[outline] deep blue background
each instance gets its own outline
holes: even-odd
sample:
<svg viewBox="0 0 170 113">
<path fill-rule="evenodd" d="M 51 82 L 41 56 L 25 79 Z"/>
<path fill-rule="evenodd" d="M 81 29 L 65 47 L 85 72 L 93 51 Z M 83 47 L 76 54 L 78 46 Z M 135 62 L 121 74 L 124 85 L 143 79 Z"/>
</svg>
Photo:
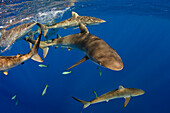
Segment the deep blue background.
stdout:
<svg viewBox="0 0 170 113">
<path fill-rule="evenodd" d="M 158 113 L 170 113 L 169 103 L 170 99 L 169 95 L 170 91 L 169 85 L 170 79 L 170 71 L 169 67 L 170 59 L 170 11 L 170 4 L 168 0 L 160 1 L 162 0 L 152 0 L 145 2 L 129 0 L 126 2 L 122 0 L 104 0 L 106 1 L 97 0 L 92 2 L 92 1 L 76 3 L 76 5 L 72 10 L 83 16 L 91 16 L 100 18 L 105 20 L 108 22 L 94 26 L 87 26 L 90 32 L 91 33 L 106 41 L 110 46 L 114 48 L 121 57 L 124 64 L 124 70 L 117 72 L 101 67 L 102 72 L 102 76 L 99 75 L 99 70 L 96 70 L 98 66 L 89 60 L 72 69 L 72 73 L 68 75 L 62 75 L 61 73 L 67 68 L 81 59 L 84 55 L 81 51 L 75 50 L 67 51 L 67 49 L 60 49 L 62 48 L 55 49 L 51 47 L 47 56 L 44 60 L 44 64 L 49 64 L 49 68 L 42 68 L 38 67 L 39 63 L 31 60 L 26 61 L 24 65 L 20 65 L 9 70 L 9 75 L 7 76 L 0 74 L 0 113 L 80 113 L 81 111 L 84 113 Z M 90 100 L 96 97 L 93 92 L 94 89 L 99 96 L 111 90 L 117 89 L 119 85 L 123 85 L 125 87 L 137 88 L 142 89 L 146 92 L 144 95 L 132 98 L 126 108 L 123 109 L 124 99 L 117 99 L 111 100 L 107 103 L 105 102 L 89 106 L 89 107 L 83 110 L 81 104 L 70 97 L 73 96 L 83 100 Z M 23 40 L 18 40 L 9 51 L 4 53 L 3 55 L 15 55 L 19 53 L 23 54 L 29 52 L 29 45 Z M 70 34 L 79 33 L 81 30 L 69 28 L 70 29 L 60 29 L 58 32 L 62 37 Z M 18 106 L 15 106 L 15 100 L 11 100 L 11 97 L 16 93 L 19 100 Z M 66 12 L 61 20 L 63 20 L 71 17 L 71 11 Z M 40 96 L 47 83 L 51 87 L 47 88 L 47 92 L 44 96 Z M 39 53 L 42 57 L 42 51 L 40 48 Z"/>
</svg>

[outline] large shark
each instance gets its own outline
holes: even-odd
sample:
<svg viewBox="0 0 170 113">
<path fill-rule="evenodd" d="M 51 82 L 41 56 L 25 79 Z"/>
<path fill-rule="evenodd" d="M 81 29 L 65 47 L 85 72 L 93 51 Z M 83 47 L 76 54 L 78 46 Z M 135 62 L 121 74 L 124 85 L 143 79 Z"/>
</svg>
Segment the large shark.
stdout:
<svg viewBox="0 0 170 113">
<path fill-rule="evenodd" d="M 22 24 L 12 28 L 8 30 L 4 29 L 1 30 L 0 33 L 1 34 L 0 39 L 0 48 L 4 48 L 6 49 L 0 51 L 3 52 L 7 50 L 15 41 L 29 32 L 33 26 L 37 24 L 36 22 L 32 22 L 30 23 Z"/>
<path fill-rule="evenodd" d="M 99 24 L 107 21 L 98 18 L 87 16 L 79 16 L 76 12 L 72 12 L 72 17 L 63 21 L 60 22 L 52 25 L 50 26 L 46 26 L 42 24 L 42 26 L 44 31 L 44 35 L 45 37 L 48 31 L 48 29 L 53 28 L 66 28 L 79 26 L 79 23 L 82 23 L 86 25 L 92 25 Z"/>
<path fill-rule="evenodd" d="M 25 61 L 31 58 L 31 59 L 36 61 L 39 62 L 43 62 L 43 61 L 40 56 L 39 56 L 37 52 L 38 50 L 41 37 L 42 31 L 41 31 L 38 38 L 35 43 L 33 47 L 29 52 L 30 53 L 24 54 L 18 54 L 15 56 L 0 56 L 0 71 L 1 71 L 5 74 L 7 75 L 8 74 L 8 70 L 18 65 L 23 63 Z"/>
<path fill-rule="evenodd" d="M 118 71 L 123 69 L 123 63 L 120 57 L 114 49 L 113 49 L 103 40 L 94 35 L 90 34 L 88 30 L 84 24 L 80 23 L 79 25 L 81 32 L 77 34 L 75 34 L 69 35 L 61 38 L 57 38 L 50 41 L 52 42 L 40 42 L 40 46 L 41 48 L 45 48 L 51 46 L 62 46 L 70 48 L 68 49 L 75 48 L 79 49 L 85 53 L 85 57 L 84 57 L 79 61 L 75 64 L 66 70 L 68 70 L 85 61 L 89 59 L 93 61 L 95 63 L 104 67 L 108 68 L 112 70 L 116 70 Z M 27 37 L 26 41 L 33 43 L 34 42 L 32 39 L 28 39 Z M 43 52 L 47 54 L 47 51 Z"/>
<path fill-rule="evenodd" d="M 132 88 L 124 88 L 123 86 L 119 86 L 119 88 L 115 90 L 108 92 L 90 101 L 85 101 L 78 99 L 74 97 L 71 97 L 74 99 L 83 104 L 84 104 L 83 108 L 87 108 L 89 105 L 105 101 L 107 102 L 112 99 L 121 98 L 125 98 L 124 107 L 126 107 L 126 106 L 129 102 L 131 97 L 137 96 L 141 95 L 145 93 L 146 92 L 140 89 Z"/>
</svg>

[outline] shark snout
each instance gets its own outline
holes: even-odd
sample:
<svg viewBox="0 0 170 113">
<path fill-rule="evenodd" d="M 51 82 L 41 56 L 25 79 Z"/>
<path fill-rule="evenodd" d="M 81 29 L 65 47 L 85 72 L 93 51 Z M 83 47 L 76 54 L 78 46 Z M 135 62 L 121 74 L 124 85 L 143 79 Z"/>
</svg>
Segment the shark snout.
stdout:
<svg viewBox="0 0 170 113">
<path fill-rule="evenodd" d="M 101 23 L 107 22 L 105 20 L 101 20 Z"/>
<path fill-rule="evenodd" d="M 112 70 L 119 71 L 123 69 L 123 63 L 121 62 L 108 62 L 110 63 L 105 63 L 103 66 Z"/>
<path fill-rule="evenodd" d="M 138 93 L 140 94 L 138 95 L 141 95 L 145 93 L 145 91 L 144 90 L 140 90 Z"/>
</svg>

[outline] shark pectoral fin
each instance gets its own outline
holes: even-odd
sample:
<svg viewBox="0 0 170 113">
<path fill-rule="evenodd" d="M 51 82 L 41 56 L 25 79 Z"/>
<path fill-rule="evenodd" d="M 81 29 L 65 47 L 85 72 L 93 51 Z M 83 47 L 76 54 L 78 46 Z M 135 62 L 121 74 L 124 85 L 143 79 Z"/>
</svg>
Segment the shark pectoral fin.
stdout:
<svg viewBox="0 0 170 113">
<path fill-rule="evenodd" d="M 8 75 L 8 70 L 7 70 L 3 72 L 3 74 Z"/>
<path fill-rule="evenodd" d="M 124 107 L 126 107 L 129 102 L 131 98 L 132 97 L 125 97 Z"/>
<path fill-rule="evenodd" d="M 72 16 L 73 18 L 77 18 L 79 16 L 76 12 L 72 11 Z"/>
<path fill-rule="evenodd" d="M 68 70 L 80 64 L 89 59 L 88 56 L 84 56 L 82 59 L 75 64 L 65 70 Z"/>
<path fill-rule="evenodd" d="M 82 34 L 83 33 L 89 33 L 88 29 L 87 28 L 84 24 L 80 23 L 79 26 Z"/>
<path fill-rule="evenodd" d="M 106 102 L 109 102 L 109 100 L 106 100 Z"/>
<path fill-rule="evenodd" d="M 49 47 L 45 47 L 47 48 L 42 48 L 43 50 L 43 58 L 45 58 L 49 50 Z"/>
<path fill-rule="evenodd" d="M 37 54 L 39 53 L 37 53 L 30 58 L 33 60 L 39 62 L 43 62 L 42 58 Z"/>
</svg>

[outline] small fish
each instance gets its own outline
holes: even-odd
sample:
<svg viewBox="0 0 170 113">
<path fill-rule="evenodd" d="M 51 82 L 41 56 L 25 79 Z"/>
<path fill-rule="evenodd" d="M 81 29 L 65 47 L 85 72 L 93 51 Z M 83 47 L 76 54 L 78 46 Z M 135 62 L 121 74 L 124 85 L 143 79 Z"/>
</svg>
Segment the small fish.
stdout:
<svg viewBox="0 0 170 113">
<path fill-rule="evenodd" d="M 48 84 L 47 84 L 42 93 L 42 96 L 46 93 L 47 89 L 49 86 Z"/>
<path fill-rule="evenodd" d="M 92 92 L 95 94 L 96 98 L 98 97 L 97 93 L 94 91 Z"/>
<path fill-rule="evenodd" d="M 15 103 L 16 107 L 18 104 L 18 100 L 19 102 L 18 98 Z"/>
<path fill-rule="evenodd" d="M 98 66 L 97 68 L 99 71 L 100 77 L 102 74 L 102 72 L 100 68 Z"/>
<path fill-rule="evenodd" d="M 68 74 L 72 73 L 72 69 L 71 71 L 66 71 L 61 74 Z"/>
<path fill-rule="evenodd" d="M 42 67 L 48 67 L 48 65 L 40 64 L 37 66 Z"/>
<path fill-rule="evenodd" d="M 16 94 L 10 99 L 13 100 L 15 99 L 17 95 Z"/>
</svg>

